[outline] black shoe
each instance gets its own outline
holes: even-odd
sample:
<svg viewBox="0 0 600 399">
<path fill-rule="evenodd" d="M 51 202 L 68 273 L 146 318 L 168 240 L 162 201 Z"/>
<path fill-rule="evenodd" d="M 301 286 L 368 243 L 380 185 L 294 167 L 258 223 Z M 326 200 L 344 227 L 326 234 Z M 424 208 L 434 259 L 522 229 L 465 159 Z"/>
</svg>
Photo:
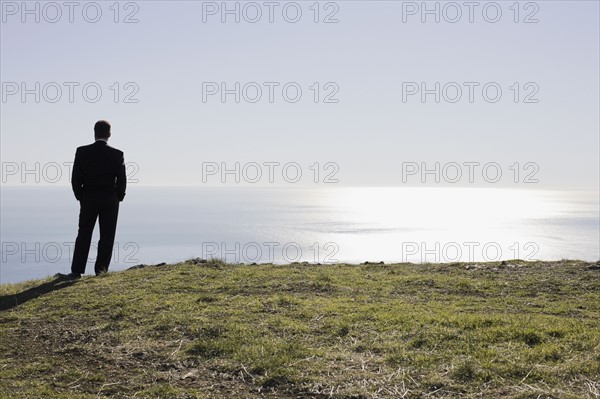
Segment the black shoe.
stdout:
<svg viewBox="0 0 600 399">
<path fill-rule="evenodd" d="M 69 273 L 71 274 L 66 275 L 64 279 L 70 281 L 72 281 L 77 280 L 81 278 L 81 274 Z"/>
<path fill-rule="evenodd" d="M 103 276 L 107 274 L 109 272 L 106 270 L 98 270 L 100 271 L 96 271 L 96 276 Z"/>
</svg>

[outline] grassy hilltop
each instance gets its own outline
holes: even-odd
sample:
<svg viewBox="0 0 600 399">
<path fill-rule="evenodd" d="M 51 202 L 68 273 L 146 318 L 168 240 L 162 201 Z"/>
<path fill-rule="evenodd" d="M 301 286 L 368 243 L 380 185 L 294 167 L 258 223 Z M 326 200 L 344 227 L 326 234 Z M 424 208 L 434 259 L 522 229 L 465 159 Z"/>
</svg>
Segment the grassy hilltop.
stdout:
<svg viewBox="0 0 600 399">
<path fill-rule="evenodd" d="M 0 286 L 0 398 L 17 398 L 311 398 L 600 398 L 600 266 L 580 261 L 378 265 L 232 265 L 214 261 L 197 265 L 191 262 L 119 272 L 57 284 L 47 280 Z"/>
</svg>

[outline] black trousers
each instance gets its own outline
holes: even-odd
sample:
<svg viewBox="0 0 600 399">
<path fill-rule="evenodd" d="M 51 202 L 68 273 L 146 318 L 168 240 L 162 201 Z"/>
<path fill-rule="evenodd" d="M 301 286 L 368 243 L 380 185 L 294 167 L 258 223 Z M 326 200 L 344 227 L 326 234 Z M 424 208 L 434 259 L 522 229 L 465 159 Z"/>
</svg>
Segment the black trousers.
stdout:
<svg viewBox="0 0 600 399">
<path fill-rule="evenodd" d="M 84 191 L 80 199 L 80 212 L 79 217 L 78 230 L 72 262 L 71 271 L 75 274 L 84 274 L 91 243 L 92 234 L 96 223 L 96 219 L 99 219 L 100 237 L 95 265 L 95 274 L 107 271 L 112 255 L 117 223 L 119 204 L 118 196 L 114 189 L 109 189 L 97 190 L 89 189 Z"/>
</svg>

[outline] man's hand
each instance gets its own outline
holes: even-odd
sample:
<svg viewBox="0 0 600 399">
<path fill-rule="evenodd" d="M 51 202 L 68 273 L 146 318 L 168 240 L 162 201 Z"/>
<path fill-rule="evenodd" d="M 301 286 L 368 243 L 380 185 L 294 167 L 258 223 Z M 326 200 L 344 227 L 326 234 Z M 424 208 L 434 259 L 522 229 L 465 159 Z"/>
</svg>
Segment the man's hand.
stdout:
<svg viewBox="0 0 600 399">
<path fill-rule="evenodd" d="M 77 149 L 74 162 L 72 170 L 72 174 L 71 179 L 72 189 L 77 200 L 80 201 L 83 182 L 83 173 L 81 169 L 81 164 L 79 155 L 79 151 Z"/>
</svg>

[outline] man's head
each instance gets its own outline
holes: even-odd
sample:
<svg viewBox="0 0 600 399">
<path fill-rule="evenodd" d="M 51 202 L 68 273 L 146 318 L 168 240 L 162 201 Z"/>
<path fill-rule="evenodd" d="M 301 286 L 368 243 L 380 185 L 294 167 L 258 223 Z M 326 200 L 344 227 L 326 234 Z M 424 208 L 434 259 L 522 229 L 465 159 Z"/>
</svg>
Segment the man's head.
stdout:
<svg viewBox="0 0 600 399">
<path fill-rule="evenodd" d="M 98 139 L 108 139 L 111 135 L 111 131 L 110 133 L 111 126 L 108 121 L 103 120 L 99 120 L 94 126 L 94 130 L 95 138 Z"/>
</svg>

